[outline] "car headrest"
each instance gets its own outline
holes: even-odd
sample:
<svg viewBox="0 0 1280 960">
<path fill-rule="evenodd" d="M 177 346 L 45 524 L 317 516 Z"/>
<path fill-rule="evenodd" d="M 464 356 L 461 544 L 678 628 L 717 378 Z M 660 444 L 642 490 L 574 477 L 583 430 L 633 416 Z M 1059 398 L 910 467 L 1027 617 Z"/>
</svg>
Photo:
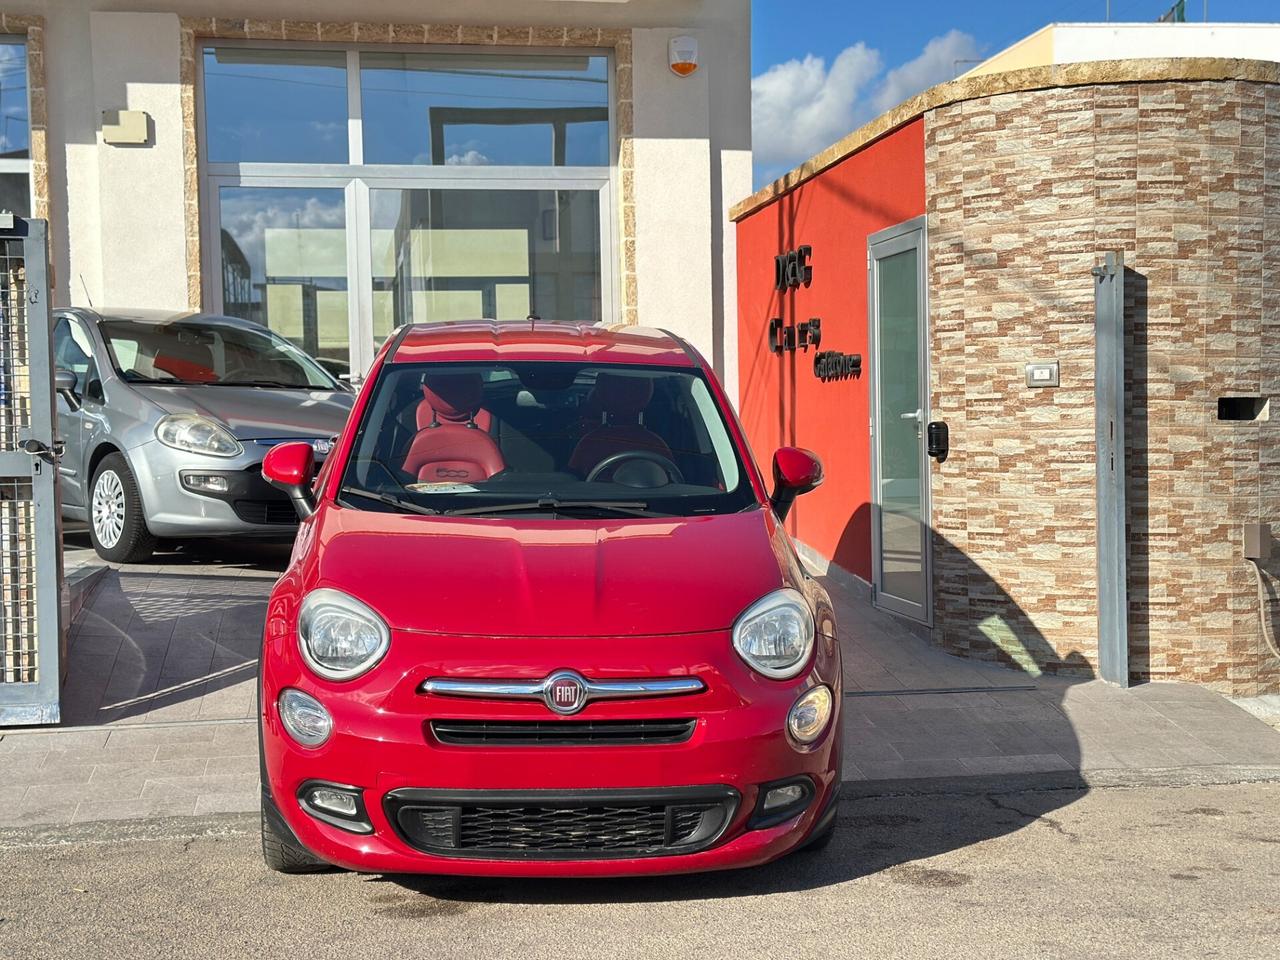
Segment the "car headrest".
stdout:
<svg viewBox="0 0 1280 960">
<path fill-rule="evenodd" d="M 462 372 L 458 373 L 429 373 L 423 376 L 422 390 L 424 398 L 440 419 L 455 422 L 469 421 L 473 418 L 483 399 L 483 381 L 480 372 Z"/>
<path fill-rule="evenodd" d="M 604 412 L 615 417 L 638 417 L 648 405 L 653 395 L 653 380 L 647 377 L 626 376 L 602 372 L 598 375 L 594 390 L 595 399 Z"/>
</svg>

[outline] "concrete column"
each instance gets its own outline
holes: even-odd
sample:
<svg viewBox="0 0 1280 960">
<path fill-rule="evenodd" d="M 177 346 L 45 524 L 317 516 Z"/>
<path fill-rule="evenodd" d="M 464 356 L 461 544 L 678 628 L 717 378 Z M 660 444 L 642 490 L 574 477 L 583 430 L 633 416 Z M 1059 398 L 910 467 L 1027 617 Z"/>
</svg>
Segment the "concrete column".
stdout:
<svg viewBox="0 0 1280 960">
<path fill-rule="evenodd" d="M 187 307 L 182 122 L 179 69 L 180 51 L 179 19 L 175 14 L 95 13 L 89 14 L 97 163 L 98 221 L 101 250 L 101 301 L 95 296 L 94 303 L 179 310 Z M 102 111 L 143 110 L 149 115 L 150 135 L 146 145 L 129 146 L 105 144 L 101 136 Z M 87 211 L 79 220 L 82 228 L 92 224 L 93 214 Z"/>
</svg>

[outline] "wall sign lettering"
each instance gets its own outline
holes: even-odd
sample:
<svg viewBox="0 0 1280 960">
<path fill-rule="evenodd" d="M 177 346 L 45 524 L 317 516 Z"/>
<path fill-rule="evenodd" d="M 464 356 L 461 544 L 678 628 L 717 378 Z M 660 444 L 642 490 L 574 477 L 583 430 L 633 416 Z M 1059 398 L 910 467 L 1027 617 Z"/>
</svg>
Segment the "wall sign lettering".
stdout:
<svg viewBox="0 0 1280 960">
<path fill-rule="evenodd" d="M 810 245 L 803 245 L 794 250 L 775 256 L 775 289 L 783 291 L 803 285 L 807 287 L 812 281 L 813 268 L 808 262 L 812 252 Z"/>
<path fill-rule="evenodd" d="M 848 354 L 837 351 L 823 351 L 815 354 L 814 363 L 814 373 L 816 377 L 824 382 L 828 382 L 860 377 L 862 360 L 861 354 Z"/>
</svg>

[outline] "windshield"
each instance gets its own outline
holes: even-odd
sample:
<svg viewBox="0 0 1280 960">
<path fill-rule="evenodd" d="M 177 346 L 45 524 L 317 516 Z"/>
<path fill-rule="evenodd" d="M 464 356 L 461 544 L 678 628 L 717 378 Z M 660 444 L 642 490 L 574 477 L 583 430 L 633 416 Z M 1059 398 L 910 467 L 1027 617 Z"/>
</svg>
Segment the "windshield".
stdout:
<svg viewBox="0 0 1280 960">
<path fill-rule="evenodd" d="M 598 365 L 567 362 L 515 362 L 496 364 L 393 364 L 384 368 L 374 387 L 343 476 L 341 503 L 358 509 L 470 515 L 536 513 L 551 517 L 678 516 L 738 511 L 755 505 L 755 497 L 724 419 L 700 371 L 649 366 Z"/>
<path fill-rule="evenodd" d="M 339 385 L 311 358 L 288 341 L 265 329 L 251 329 L 234 323 L 204 318 L 157 324 L 123 319 L 105 319 L 99 324 L 119 376 L 130 382 L 257 386 L 281 388 L 336 390 Z"/>
</svg>

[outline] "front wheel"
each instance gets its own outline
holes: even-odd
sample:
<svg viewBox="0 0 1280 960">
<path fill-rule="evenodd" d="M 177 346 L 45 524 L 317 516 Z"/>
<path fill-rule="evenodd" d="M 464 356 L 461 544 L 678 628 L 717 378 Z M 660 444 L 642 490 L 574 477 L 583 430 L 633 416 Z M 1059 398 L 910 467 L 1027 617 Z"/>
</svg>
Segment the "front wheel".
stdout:
<svg viewBox="0 0 1280 960">
<path fill-rule="evenodd" d="M 320 872 L 330 869 L 329 865 L 311 854 L 300 846 L 290 837 L 286 838 L 274 827 L 268 814 L 267 801 L 263 798 L 261 810 L 261 844 L 265 863 L 273 871 L 289 874 L 299 874 Z"/>
<path fill-rule="evenodd" d="M 102 559 L 115 563 L 139 563 L 151 557 L 157 542 L 147 527 L 137 484 L 125 458 L 120 453 L 112 453 L 103 458 L 93 476 L 90 501 L 90 537 L 95 550 Z"/>
</svg>

